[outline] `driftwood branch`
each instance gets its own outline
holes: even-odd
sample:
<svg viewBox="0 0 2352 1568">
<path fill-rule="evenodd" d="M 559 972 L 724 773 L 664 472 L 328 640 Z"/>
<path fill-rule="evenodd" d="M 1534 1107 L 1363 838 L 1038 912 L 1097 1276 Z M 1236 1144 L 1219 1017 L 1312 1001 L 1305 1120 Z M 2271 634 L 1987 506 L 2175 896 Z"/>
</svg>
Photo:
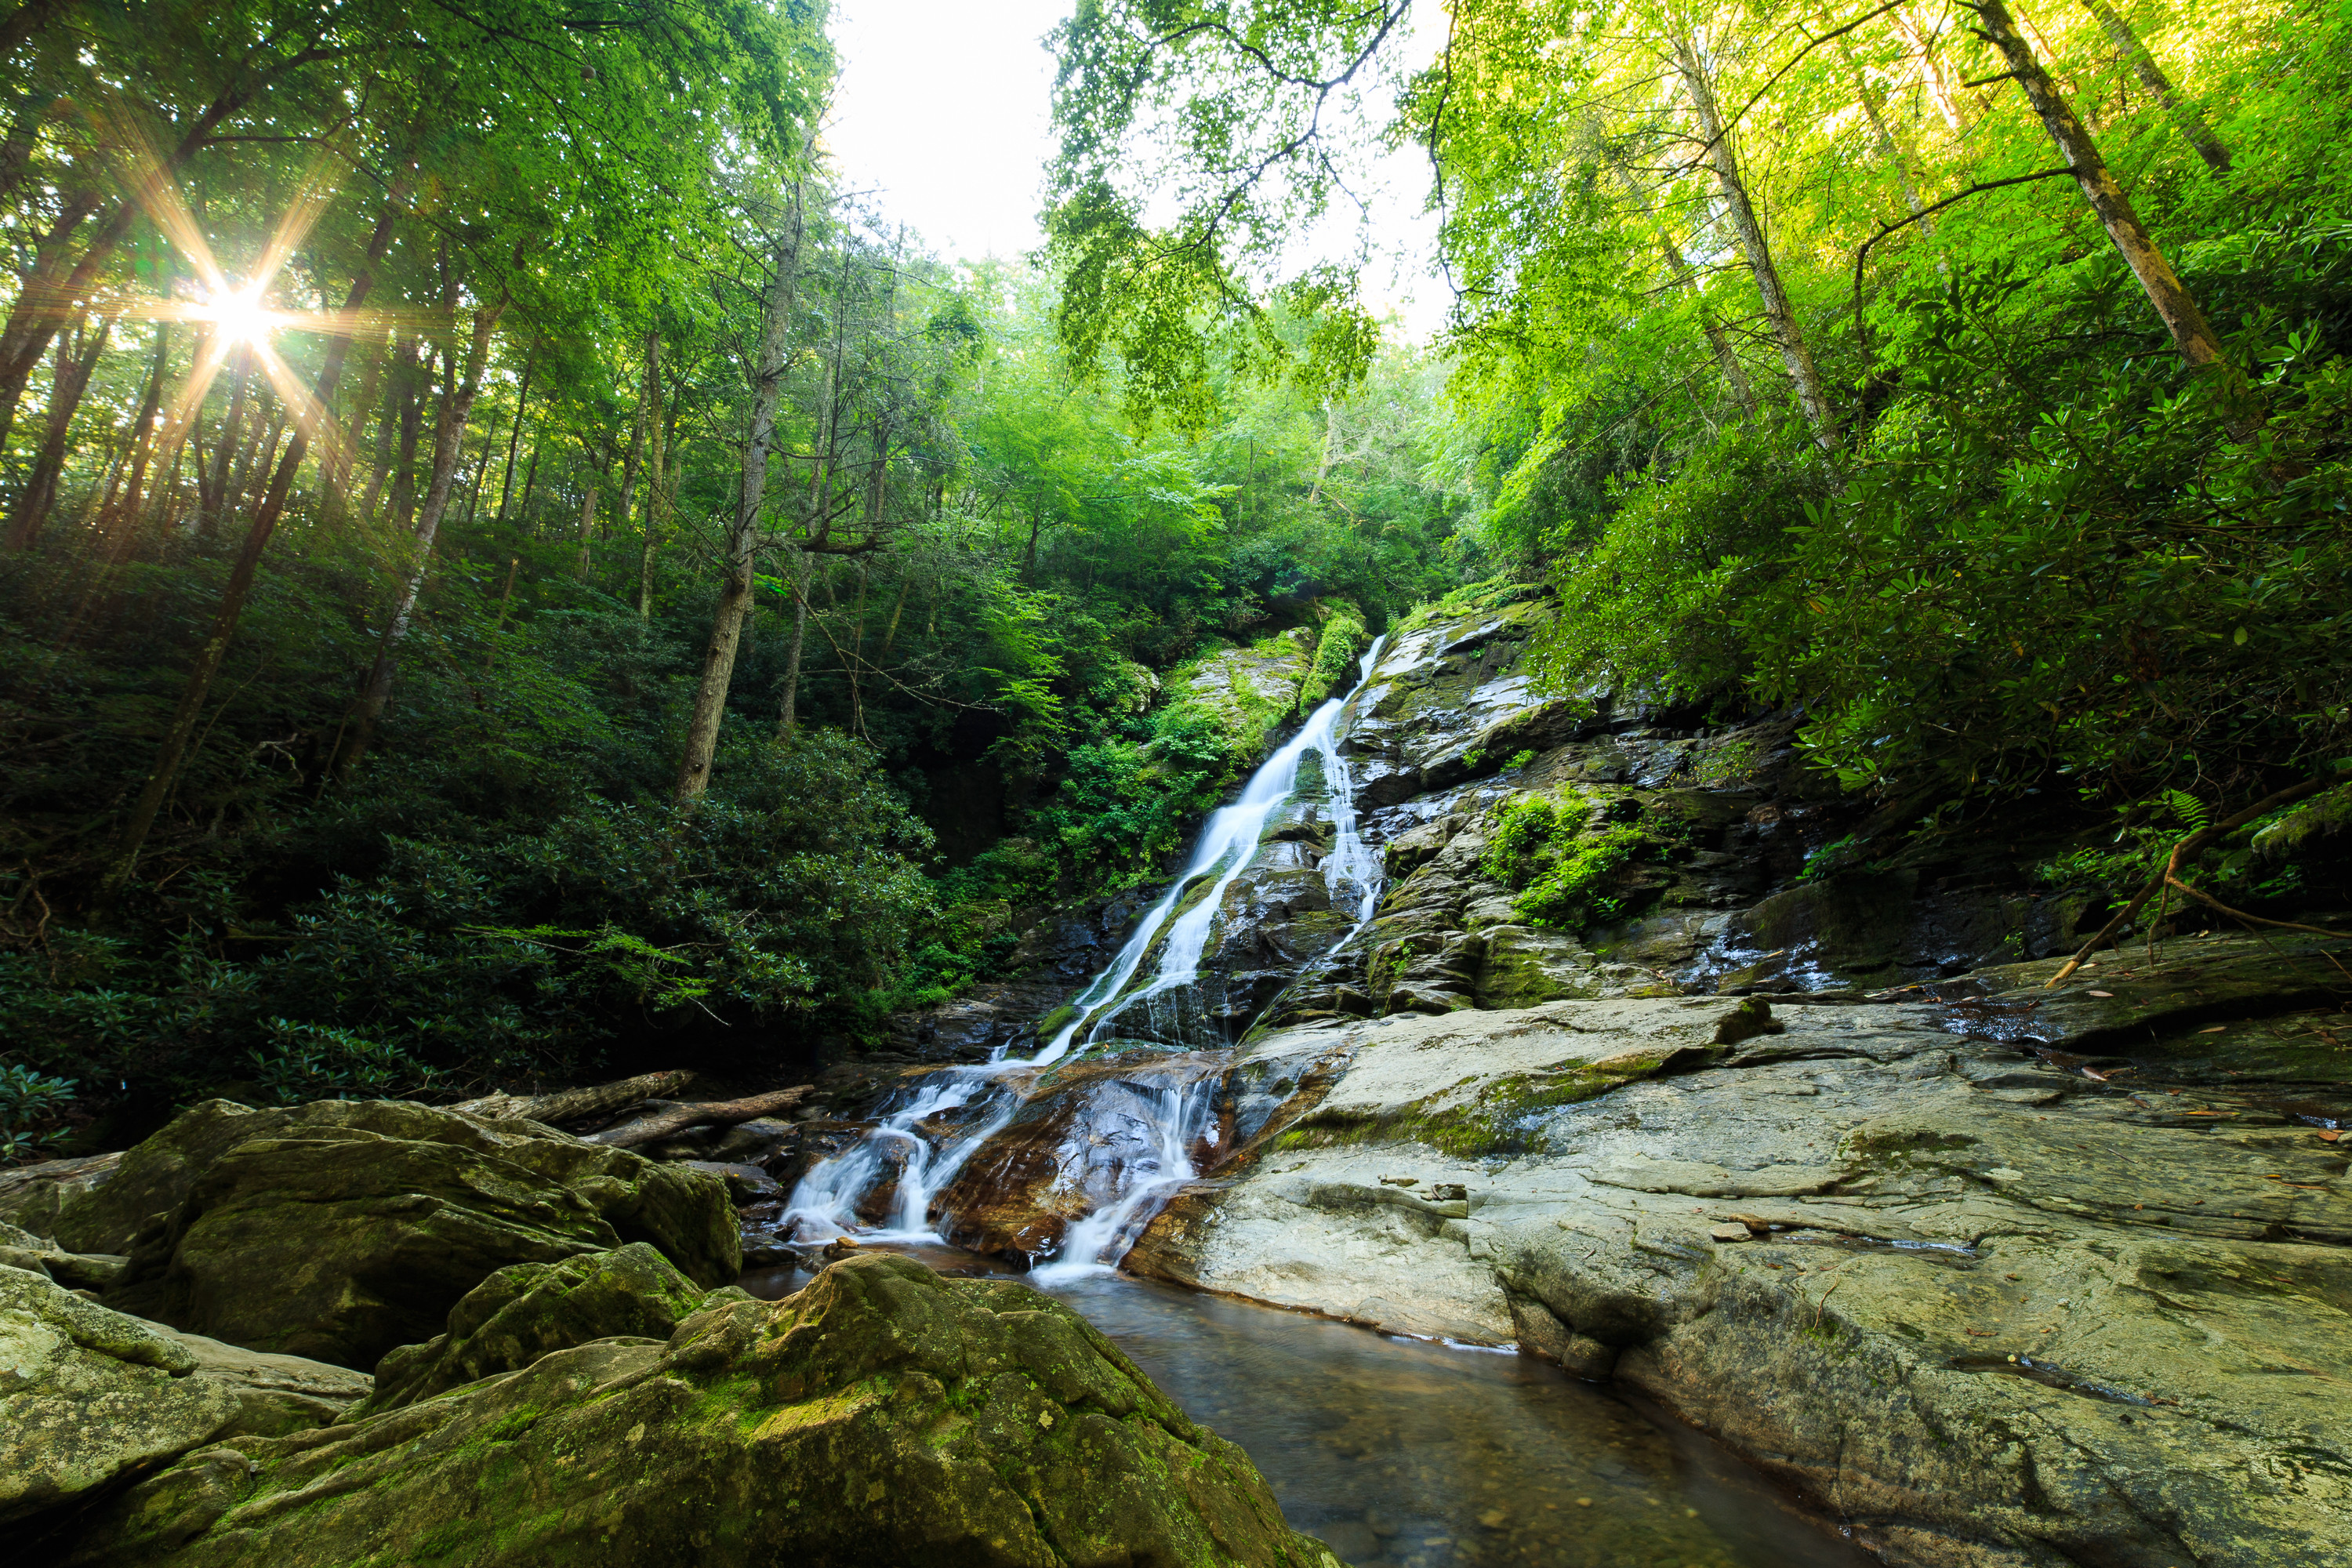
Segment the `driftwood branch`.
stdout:
<svg viewBox="0 0 2352 1568">
<path fill-rule="evenodd" d="M 735 1100 L 686 1103 L 667 1107 L 591 1136 L 588 1141 L 623 1148 L 647 1144 L 695 1126 L 730 1126 L 790 1109 L 814 1091 L 810 1084 Z"/>
<path fill-rule="evenodd" d="M 609 1083 L 533 1097 L 497 1094 L 467 1101 L 452 1108 L 461 1113 L 489 1119 L 519 1119 L 548 1123 L 573 1121 L 620 1110 L 643 1101 L 672 1096 L 690 1083 L 695 1075 L 688 1070 L 669 1070 Z"/>
<path fill-rule="evenodd" d="M 2231 917 L 2249 924 L 2328 936 L 2340 935 L 2344 933 L 2325 928 L 2271 920 L 2236 910 L 2198 889 L 2168 876 L 2167 884 Z"/>
<path fill-rule="evenodd" d="M 2182 860 L 2228 833 L 2282 806 L 2352 778 L 2352 767 L 2333 770 L 2272 794 L 2235 815 L 2178 842 L 2171 851 L 2163 868 L 2070 960 L 2042 987 L 2053 988 L 2074 972 L 2091 953 L 2106 945 L 2117 932 L 2126 927 L 2148 899 L 2168 884 L 2194 892 L 2176 880 Z"/>
</svg>

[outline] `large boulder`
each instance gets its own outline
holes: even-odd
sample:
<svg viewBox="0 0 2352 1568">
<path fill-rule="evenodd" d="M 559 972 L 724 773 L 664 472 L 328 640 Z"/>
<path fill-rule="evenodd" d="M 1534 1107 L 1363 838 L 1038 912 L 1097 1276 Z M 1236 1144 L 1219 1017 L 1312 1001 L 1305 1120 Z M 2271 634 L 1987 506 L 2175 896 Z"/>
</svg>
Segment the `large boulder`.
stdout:
<svg viewBox="0 0 2352 1568">
<path fill-rule="evenodd" d="M 275 1436 L 329 1422 L 369 1392 L 365 1375 L 285 1357 L 267 1357 L 187 1336 L 90 1303 L 38 1273 L 0 1266 L 0 1524 L 12 1524 L 71 1506 L 136 1471 L 217 1439 L 241 1435 Z"/>
<path fill-rule="evenodd" d="M 593 1563 L 604 1568 L 692 1563 L 702 1568 L 790 1562 L 842 1565 L 1203 1563 L 1339 1568 L 1328 1550 L 1288 1529 L 1268 1488 L 1239 1449 L 1192 1423 L 1097 1332 L 1067 1309 L 1012 1281 L 946 1280 L 901 1258 L 867 1255 L 839 1264 L 786 1301 L 723 1300 L 689 1317 L 667 1342 L 607 1338 L 545 1356 L 525 1370 L 319 1433 L 215 1446 L 192 1455 L 79 1521 L 50 1560 L 79 1568 L 177 1568 L 269 1563 L 276 1568 L 425 1562 L 468 1565 Z"/>
<path fill-rule="evenodd" d="M 1940 1005 L 1780 998 L 1735 1013 L 1725 999 L 1566 1001 L 1515 1011 L 1323 1026 L 1254 1042 L 1241 1066 L 1318 1049 L 1336 1074 L 1257 1163 L 1180 1196 L 1129 1254 L 1129 1268 L 1202 1288 L 1412 1332 L 1520 1346 L 1634 1388 L 1824 1503 L 1891 1563 L 1924 1568 L 2032 1568 L 2060 1562 L 2275 1567 L 2338 1560 L 2352 1526 L 2352 1436 L 2336 1392 L 2352 1373 L 2352 1211 L 2343 1141 L 2320 1121 L 2347 1114 L 2336 1005 L 2281 1016 L 2352 942 L 2213 940 L 2117 954 L 2061 991 L 2024 990 L 2057 965 L 2024 965 L 1956 989 L 1997 994 Z M 2289 1062 L 2301 1080 L 2284 1094 L 2251 1082 L 2250 1066 Z"/>
<path fill-rule="evenodd" d="M 495 1373 L 518 1370 L 557 1350 L 614 1337 L 667 1339 L 679 1322 L 700 1306 L 709 1291 L 686 1278 L 656 1249 L 642 1242 L 608 1252 L 583 1255 L 550 1264 L 520 1263 L 499 1270 L 464 1297 L 449 1312 L 446 1331 L 425 1343 L 394 1348 L 378 1364 L 369 1413 L 396 1408 Z"/>
<path fill-rule="evenodd" d="M 731 1282 L 740 1267 L 740 1237 L 723 1183 L 526 1122 L 488 1121 L 400 1101 L 323 1101 L 288 1110 L 258 1110 L 214 1100 L 193 1109 L 127 1155 L 105 1184 L 66 1199 L 56 1218 L 61 1240 L 131 1253 L 129 1269 L 105 1300 L 122 1310 L 253 1349 L 367 1368 L 393 1348 L 436 1334 L 456 1302 L 499 1268 L 648 1242 L 706 1289 Z"/>
</svg>

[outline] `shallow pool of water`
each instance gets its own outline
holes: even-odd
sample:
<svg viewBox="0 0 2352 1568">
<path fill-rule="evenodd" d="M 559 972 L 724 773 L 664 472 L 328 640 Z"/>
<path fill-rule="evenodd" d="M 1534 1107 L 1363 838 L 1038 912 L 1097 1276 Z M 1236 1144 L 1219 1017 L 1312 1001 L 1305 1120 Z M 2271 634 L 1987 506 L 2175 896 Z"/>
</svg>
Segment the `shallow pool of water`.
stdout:
<svg viewBox="0 0 2352 1568">
<path fill-rule="evenodd" d="M 1057 1284 L 1051 1290 L 1102 1330 L 1194 1418 L 1243 1447 L 1272 1485 L 1292 1525 L 1326 1540 L 1353 1568 L 1475 1568 L 1538 1563 L 1549 1568 L 1856 1568 L 1875 1561 L 1806 1514 L 1713 1443 L 1534 1359 L 1397 1338 L 1341 1323 L 1103 1273 Z M 969 1256 L 924 1247 L 925 1260 L 956 1272 L 995 1271 Z M 745 1282 L 761 1295 L 782 1294 L 806 1278 L 781 1271 Z"/>
</svg>

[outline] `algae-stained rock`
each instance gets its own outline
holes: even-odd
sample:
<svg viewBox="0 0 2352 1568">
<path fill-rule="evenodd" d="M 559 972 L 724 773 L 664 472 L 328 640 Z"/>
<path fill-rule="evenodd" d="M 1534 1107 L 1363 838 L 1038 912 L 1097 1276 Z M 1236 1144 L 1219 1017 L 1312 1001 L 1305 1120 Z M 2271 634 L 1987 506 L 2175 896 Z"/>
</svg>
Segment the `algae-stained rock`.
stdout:
<svg viewBox="0 0 2352 1568">
<path fill-rule="evenodd" d="M 58 1556 L 79 1568 L 178 1568 L 266 1563 L 283 1568 L 375 1563 L 656 1565 L 887 1564 L 1220 1563 L 1282 1568 L 1337 1568 L 1337 1558 L 1285 1525 L 1271 1492 L 1241 1450 L 1192 1423 L 1097 1331 L 1066 1308 L 1008 1281 L 946 1281 L 905 1258 L 867 1255 L 839 1264 L 784 1302 L 725 1301 L 688 1318 L 667 1342 L 609 1339 L 550 1354 L 523 1371 L 319 1433 L 216 1447 L 191 1456 L 85 1519 Z"/>
<path fill-rule="evenodd" d="M 371 1395 L 374 1380 L 367 1373 L 299 1357 L 253 1351 L 206 1337 L 153 1325 L 159 1333 L 186 1350 L 194 1358 L 195 1377 L 225 1389 L 236 1402 L 236 1411 L 215 1438 L 232 1436 L 275 1436 L 327 1425 Z"/>
<path fill-rule="evenodd" d="M 0 1266 L 0 1525 L 70 1507 L 130 1474 L 210 1442 L 236 1436 L 273 1436 L 322 1426 L 367 1395 L 373 1381 L 363 1373 L 291 1357 L 261 1354 L 175 1331 L 89 1302 L 39 1274 Z"/>
<path fill-rule="evenodd" d="M 37 1163 L 0 1172 L 0 1219 L 46 1238 L 55 1238 L 60 1209 L 111 1179 L 124 1155 L 117 1151 L 95 1155 Z"/>
<path fill-rule="evenodd" d="M 120 1255 L 77 1254 L 65 1251 L 53 1241 L 11 1224 L 0 1221 L 0 1264 L 42 1275 L 71 1288 L 99 1290 L 118 1282 L 126 1268 L 128 1259 Z"/>
<path fill-rule="evenodd" d="M 369 1413 L 399 1407 L 487 1376 L 524 1368 L 549 1352 L 602 1339 L 619 1337 L 667 1339 L 677 1323 L 700 1306 L 707 1292 L 646 1243 L 634 1243 L 613 1251 L 582 1255 L 551 1264 L 520 1263 L 498 1270 L 450 1310 L 447 1330 L 425 1343 L 395 1348 L 379 1363 Z"/>
<path fill-rule="evenodd" d="M 490 1122 L 399 1101 L 322 1101 L 286 1112 L 202 1106 L 158 1134 L 163 1156 L 134 1149 L 101 1197 L 151 1167 L 165 1173 L 120 1214 L 177 1194 L 166 1222 L 134 1250 L 128 1277 L 107 1297 L 111 1305 L 247 1347 L 360 1367 L 373 1366 L 388 1350 L 439 1332 L 450 1307 L 494 1271 L 514 1262 L 546 1262 L 647 1240 L 706 1288 L 731 1281 L 740 1264 L 740 1239 L 723 1184 L 525 1122 Z"/>
<path fill-rule="evenodd" d="M 2352 1526 L 2352 1447 L 2337 1392 L 2352 1373 L 2352 1201 L 2342 1145 L 2257 1088 L 2164 1088 L 2160 1058 L 2106 1083 L 1983 1033 L 2016 1016 L 2006 1002 L 1956 1007 L 1774 999 L 1771 1012 L 1722 1017 L 1721 1043 L 1660 1058 L 1661 1025 L 1689 1002 L 1561 1002 L 1528 1010 L 1322 1029 L 1354 1041 L 1336 1085 L 1257 1161 L 1172 1203 L 1129 1256 L 1137 1271 L 1398 1330 L 1521 1345 L 1635 1388 L 1824 1502 L 1889 1562 L 1916 1568 L 2017 1568 L 2063 1562 L 2274 1565 L 2336 1561 Z M 2308 956 L 2250 941 L 2183 949 L 2235 1010 L 2257 1005 L 2256 977 L 2292 994 Z M 1646 1061 L 1612 1084 L 1579 1083 L 1580 1067 Z M 2199 984 L 2162 980 L 2177 1027 Z M 1441 1183 L 1463 1187 L 1463 1205 L 1430 1202 Z"/>
<path fill-rule="evenodd" d="M 41 1275 L 0 1266 L 0 1523 L 13 1523 L 68 1503 L 134 1468 L 192 1449 L 227 1427 L 239 1406 L 235 1394 L 215 1383 L 194 1378 L 197 1357 L 154 1326 L 87 1302 Z"/>
</svg>

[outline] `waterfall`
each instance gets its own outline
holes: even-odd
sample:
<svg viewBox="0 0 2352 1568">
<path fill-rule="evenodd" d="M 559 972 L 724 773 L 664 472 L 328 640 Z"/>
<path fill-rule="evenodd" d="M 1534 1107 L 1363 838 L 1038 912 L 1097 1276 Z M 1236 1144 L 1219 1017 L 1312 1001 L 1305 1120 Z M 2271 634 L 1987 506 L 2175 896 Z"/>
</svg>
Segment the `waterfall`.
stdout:
<svg viewBox="0 0 2352 1568">
<path fill-rule="evenodd" d="M 1384 637 L 1362 655 L 1351 690 L 1319 706 L 1298 732 L 1254 773 L 1236 801 L 1211 815 L 1181 874 L 1144 917 L 1113 959 L 1075 999 L 1073 1018 L 1033 1056 L 932 1072 L 886 1104 L 881 1120 L 856 1146 L 811 1167 L 788 1200 L 787 1218 L 803 1237 L 845 1234 L 857 1223 L 860 1202 L 897 1166 L 897 1185 L 882 1237 L 936 1239 L 929 1209 L 982 1147 L 1007 1128 L 1027 1100 L 1035 1072 L 1093 1043 L 1124 1009 L 1198 982 L 1200 962 L 1225 893 L 1255 855 L 1268 818 L 1296 791 L 1303 756 L 1317 752 L 1330 792 L 1335 843 L 1322 868 L 1336 908 L 1352 894 L 1359 930 L 1378 903 L 1381 863 L 1359 836 L 1351 780 L 1339 749 L 1339 721 L 1369 679 Z M 1134 1086 L 1153 1102 L 1122 1136 L 1139 1146 L 1135 1154 L 1118 1162 L 1116 1185 L 1089 1215 L 1068 1227 L 1054 1270 L 1113 1267 L 1169 1196 L 1196 1174 L 1190 1151 L 1208 1131 L 1219 1073 L 1200 1071 L 1172 1082 L 1146 1069 Z M 1129 987 L 1156 947 L 1158 963 L 1140 987 Z M 955 1130 L 926 1136 L 922 1125 L 951 1120 Z"/>
<path fill-rule="evenodd" d="M 1364 889 L 1363 900 L 1376 900 L 1378 867 L 1359 837 L 1346 767 L 1338 752 L 1338 723 L 1349 701 L 1368 679 L 1385 637 L 1376 640 L 1359 661 L 1358 681 L 1346 695 L 1322 703 L 1297 734 L 1257 769 L 1236 801 L 1211 815 L 1187 865 L 1160 900 L 1146 914 L 1113 962 L 1074 1002 L 1076 1016 L 1032 1061 L 1042 1064 L 1061 1060 L 1084 1029 L 1089 1041 L 1118 1011 L 1199 980 L 1198 964 L 1225 894 L 1255 856 L 1268 818 L 1296 790 L 1301 759 L 1311 749 L 1319 754 L 1333 795 L 1339 836 L 1326 875 L 1337 893 L 1342 874 Z M 1158 967 L 1147 984 L 1130 993 L 1125 989 L 1160 937 L 1165 925 Z M 1214 875 L 1216 880 L 1168 925 L 1169 917 L 1203 879 Z"/>
</svg>

